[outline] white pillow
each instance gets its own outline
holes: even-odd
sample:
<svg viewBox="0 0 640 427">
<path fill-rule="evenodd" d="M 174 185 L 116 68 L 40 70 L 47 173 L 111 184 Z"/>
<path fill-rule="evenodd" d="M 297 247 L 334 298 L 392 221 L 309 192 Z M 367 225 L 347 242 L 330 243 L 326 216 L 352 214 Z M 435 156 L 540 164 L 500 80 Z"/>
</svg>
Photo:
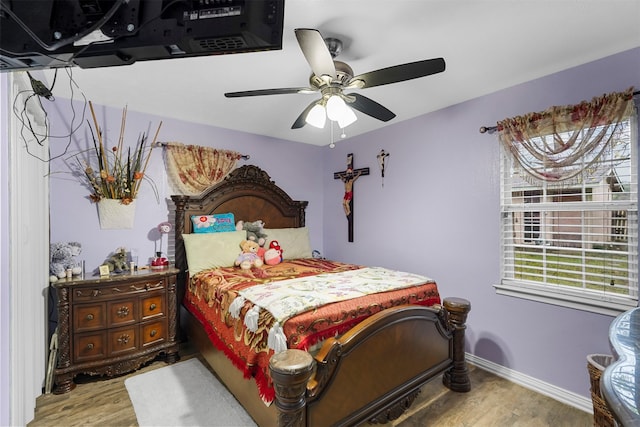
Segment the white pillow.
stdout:
<svg viewBox="0 0 640 427">
<path fill-rule="evenodd" d="M 232 267 L 241 250 L 239 243 L 246 238 L 246 231 L 242 230 L 240 231 L 218 233 L 202 233 L 182 234 L 183 237 L 189 272 L 192 276 L 203 270 L 219 267 Z"/>
<path fill-rule="evenodd" d="M 308 229 L 304 227 L 299 228 L 263 229 L 263 232 L 267 235 L 265 247 L 267 249 L 272 241 L 277 240 L 283 252 L 283 259 L 312 258 L 312 251 L 309 239 Z"/>
</svg>

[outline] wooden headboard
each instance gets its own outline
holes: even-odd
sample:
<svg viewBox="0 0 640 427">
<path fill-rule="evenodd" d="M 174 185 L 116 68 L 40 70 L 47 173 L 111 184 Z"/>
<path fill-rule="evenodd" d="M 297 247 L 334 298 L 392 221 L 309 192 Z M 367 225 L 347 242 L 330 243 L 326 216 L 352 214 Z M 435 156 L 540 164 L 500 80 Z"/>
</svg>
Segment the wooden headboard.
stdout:
<svg viewBox="0 0 640 427">
<path fill-rule="evenodd" d="M 198 196 L 187 196 L 175 195 L 171 197 L 175 205 L 175 265 L 181 272 L 185 272 L 187 268 L 187 262 L 182 234 L 192 233 L 192 223 L 190 219 L 192 215 L 209 215 L 215 213 L 233 213 L 236 220 L 252 221 L 263 220 L 266 228 L 288 228 L 305 226 L 305 211 L 308 201 L 295 201 L 271 180 L 269 175 L 257 166 L 245 165 L 230 173 L 223 181 Z"/>
</svg>

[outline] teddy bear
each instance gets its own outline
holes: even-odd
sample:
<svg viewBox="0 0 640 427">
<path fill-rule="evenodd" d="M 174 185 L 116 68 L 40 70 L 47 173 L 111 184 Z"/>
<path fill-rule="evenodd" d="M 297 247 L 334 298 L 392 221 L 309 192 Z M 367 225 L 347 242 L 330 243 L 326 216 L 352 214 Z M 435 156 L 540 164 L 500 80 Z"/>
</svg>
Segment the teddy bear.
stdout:
<svg viewBox="0 0 640 427">
<path fill-rule="evenodd" d="M 253 266 L 257 267 L 261 267 L 263 263 L 262 259 L 258 256 L 258 251 L 260 247 L 257 242 L 249 240 L 243 240 L 240 244 L 242 251 L 237 258 L 234 264 L 242 269 L 245 270 L 251 269 Z"/>
<path fill-rule="evenodd" d="M 54 282 L 62 278 L 66 277 L 66 270 L 71 268 L 73 276 L 81 274 L 82 270 L 78 263 L 76 257 L 80 255 L 81 251 L 81 244 L 77 242 L 61 242 L 50 244 L 50 282 Z"/>
<path fill-rule="evenodd" d="M 127 262 L 127 252 L 125 247 L 119 247 L 105 260 L 103 264 L 109 266 L 109 272 L 120 273 L 128 269 Z"/>
<path fill-rule="evenodd" d="M 236 231 L 246 230 L 246 239 L 251 240 L 257 242 L 260 247 L 265 246 L 267 234 L 263 233 L 264 223 L 261 219 L 253 222 L 248 222 L 240 220 L 236 225 Z"/>
</svg>

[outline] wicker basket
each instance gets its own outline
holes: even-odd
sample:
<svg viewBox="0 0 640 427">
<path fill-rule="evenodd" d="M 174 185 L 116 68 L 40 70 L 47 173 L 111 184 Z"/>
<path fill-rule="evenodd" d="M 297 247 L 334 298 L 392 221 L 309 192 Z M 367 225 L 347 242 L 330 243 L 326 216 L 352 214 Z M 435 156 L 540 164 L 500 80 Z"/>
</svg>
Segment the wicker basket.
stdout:
<svg viewBox="0 0 640 427">
<path fill-rule="evenodd" d="M 592 354 L 587 356 L 587 366 L 590 378 L 591 394 L 594 411 L 594 426 L 599 427 L 614 427 L 617 425 L 609 409 L 600 392 L 600 379 L 602 374 L 608 365 L 612 363 L 614 356 L 601 354 Z"/>
</svg>

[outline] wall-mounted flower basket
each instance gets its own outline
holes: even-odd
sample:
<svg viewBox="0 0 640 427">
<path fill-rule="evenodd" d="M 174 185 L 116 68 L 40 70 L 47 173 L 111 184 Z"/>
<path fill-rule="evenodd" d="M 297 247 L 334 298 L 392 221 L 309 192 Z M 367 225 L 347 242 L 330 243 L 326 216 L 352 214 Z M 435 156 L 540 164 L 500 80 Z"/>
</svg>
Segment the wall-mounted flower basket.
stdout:
<svg viewBox="0 0 640 427">
<path fill-rule="evenodd" d="M 100 227 L 104 229 L 133 229 L 135 213 L 135 201 L 138 194 L 143 180 L 149 181 L 157 199 L 158 195 L 157 190 L 152 180 L 145 175 L 146 170 L 161 127 L 161 121 L 150 147 L 147 143 L 147 137 L 144 133 L 139 137 L 135 147 L 126 147 L 124 143 L 125 128 L 127 109 L 123 110 L 120 133 L 117 143 L 110 148 L 104 138 L 93 108 L 93 104 L 89 101 L 89 105 L 93 120 L 94 127 L 90 129 L 93 141 L 91 146 L 72 156 L 76 163 L 74 171 L 78 173 L 82 181 L 90 190 L 89 199 L 97 204 L 98 208 Z"/>
<path fill-rule="evenodd" d="M 99 220 L 101 229 L 132 229 L 134 224 L 136 200 L 134 200 L 128 204 L 122 204 L 120 199 L 111 199 L 103 198 L 96 203 L 98 208 Z"/>
</svg>

